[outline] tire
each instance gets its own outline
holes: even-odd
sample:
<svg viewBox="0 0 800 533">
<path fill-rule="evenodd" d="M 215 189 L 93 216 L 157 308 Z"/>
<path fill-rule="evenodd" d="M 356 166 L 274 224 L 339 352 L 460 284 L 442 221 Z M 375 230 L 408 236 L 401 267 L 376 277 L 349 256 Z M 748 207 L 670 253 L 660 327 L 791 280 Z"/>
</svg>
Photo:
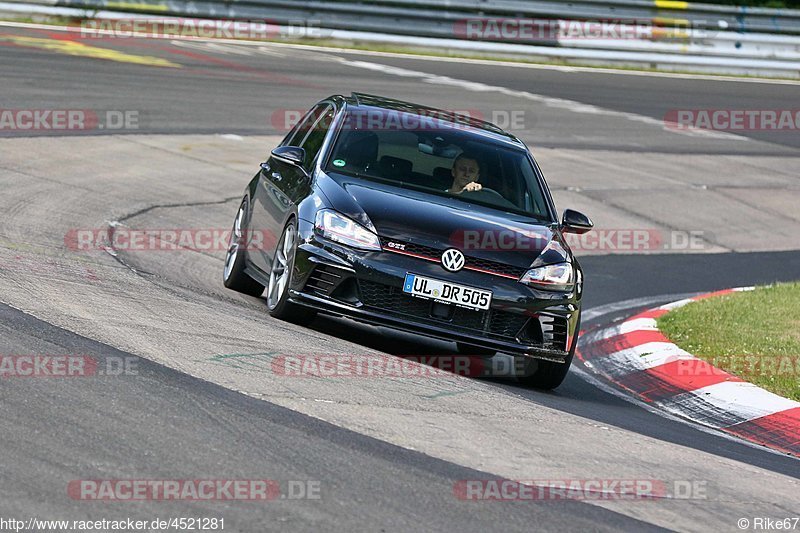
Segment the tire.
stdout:
<svg viewBox="0 0 800 533">
<path fill-rule="evenodd" d="M 496 350 L 491 349 L 477 346 L 471 344 L 460 342 L 456 342 L 457 350 L 459 354 L 470 356 L 487 357 L 492 357 L 497 353 Z"/>
<path fill-rule="evenodd" d="M 564 363 L 560 363 L 542 360 L 536 360 L 536 370 L 531 374 L 518 377 L 518 382 L 527 387 L 545 390 L 552 390 L 561 385 L 568 374 L 574 356 L 578 341 L 578 334 L 577 332 L 569 353 Z M 575 331 L 580 332 L 580 316 Z"/>
<path fill-rule="evenodd" d="M 278 242 L 274 255 L 266 294 L 268 308 L 270 315 L 278 319 L 298 323 L 308 323 L 316 316 L 317 311 L 294 304 L 289 301 L 289 288 L 291 284 L 291 276 L 294 266 L 297 241 L 297 225 L 293 218 L 286 225 Z"/>
<path fill-rule="evenodd" d="M 562 384 L 568 373 L 574 355 L 571 352 L 564 363 L 558 363 L 550 361 L 540 360 L 536 361 L 537 366 L 533 374 L 518 377 L 518 382 L 527 387 L 545 390 L 551 390 L 556 388 Z"/>
<path fill-rule="evenodd" d="M 246 256 L 245 248 L 247 244 L 245 237 L 246 232 L 245 223 L 248 210 L 248 199 L 244 198 L 234 221 L 230 242 L 226 256 L 223 274 L 223 283 L 226 288 L 251 296 L 260 297 L 264 291 L 265 287 L 253 279 L 245 272 Z"/>
</svg>

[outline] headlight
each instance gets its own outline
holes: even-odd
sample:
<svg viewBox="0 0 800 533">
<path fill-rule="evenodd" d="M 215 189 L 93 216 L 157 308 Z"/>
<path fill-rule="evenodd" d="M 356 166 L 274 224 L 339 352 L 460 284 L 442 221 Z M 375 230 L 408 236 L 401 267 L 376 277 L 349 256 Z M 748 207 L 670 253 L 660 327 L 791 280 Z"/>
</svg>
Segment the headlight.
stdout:
<svg viewBox="0 0 800 533">
<path fill-rule="evenodd" d="M 331 210 L 319 210 L 316 215 L 315 228 L 322 236 L 336 242 L 355 248 L 367 250 L 381 250 L 380 240 L 377 235 L 349 218 Z"/>
<path fill-rule="evenodd" d="M 528 270 L 521 278 L 520 282 L 545 290 L 552 290 L 567 291 L 572 290 L 574 283 L 574 270 L 571 263 L 564 262 L 545 266 Z"/>
</svg>

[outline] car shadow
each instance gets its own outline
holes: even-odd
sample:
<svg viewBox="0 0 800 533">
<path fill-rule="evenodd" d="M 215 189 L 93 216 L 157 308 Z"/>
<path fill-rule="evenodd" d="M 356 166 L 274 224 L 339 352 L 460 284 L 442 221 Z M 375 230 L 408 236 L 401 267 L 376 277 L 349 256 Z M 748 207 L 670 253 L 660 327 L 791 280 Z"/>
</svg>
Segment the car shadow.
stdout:
<svg viewBox="0 0 800 533">
<path fill-rule="evenodd" d="M 613 426 L 652 438 L 740 461 L 800 479 L 800 461 L 792 457 L 776 454 L 708 430 L 704 430 L 676 419 L 664 417 L 626 399 L 620 394 L 611 393 L 609 388 L 598 386 L 572 370 L 559 388 L 547 391 L 528 388 L 517 382 L 515 378 L 487 377 L 473 378 L 489 384 L 507 393 L 532 404 L 564 412 L 587 419 L 599 424 Z M 402 358 L 413 358 L 425 365 L 420 356 L 448 356 L 459 355 L 453 343 L 360 323 L 349 319 L 320 315 L 308 326 L 313 330 Z M 576 360 L 573 366 L 582 364 Z"/>
</svg>

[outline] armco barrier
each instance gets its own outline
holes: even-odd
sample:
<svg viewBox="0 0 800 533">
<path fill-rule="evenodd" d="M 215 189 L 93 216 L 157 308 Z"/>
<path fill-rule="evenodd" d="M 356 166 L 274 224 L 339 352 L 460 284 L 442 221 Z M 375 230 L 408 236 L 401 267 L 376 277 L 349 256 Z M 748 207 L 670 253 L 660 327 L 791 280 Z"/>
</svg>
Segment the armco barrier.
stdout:
<svg viewBox="0 0 800 533">
<path fill-rule="evenodd" d="M 668 0 L 615 0 L 608 2 L 589 0 L 554 0 L 548 1 L 506 0 L 366 0 L 359 2 L 335 1 L 271 0 L 241 0 L 234 2 L 208 2 L 201 0 L 190 3 L 193 7 L 178 14 L 199 16 L 204 15 L 221 16 L 227 13 L 247 17 L 254 10 L 262 14 L 270 12 L 273 19 L 298 20 L 313 19 L 322 21 L 329 27 L 361 31 L 377 31 L 411 35 L 440 36 L 452 30 L 452 23 L 470 17 L 553 18 L 553 19 L 654 21 L 665 26 L 680 25 L 700 29 L 768 33 L 800 34 L 800 10 L 736 7 Z M 173 2 L 166 0 L 145 1 L 131 0 L 63 0 L 55 3 L 63 6 L 123 9 L 134 7 L 138 11 L 150 6 L 158 12 L 168 10 Z"/>
<path fill-rule="evenodd" d="M 279 24 L 313 24 L 325 30 L 323 35 L 338 40 L 355 40 L 473 51 L 488 54 L 603 65 L 616 64 L 675 70 L 766 75 L 800 78 L 800 10 L 751 9 L 667 0 L 617 0 L 602 3 L 592 0 L 536 2 L 517 0 L 366 0 L 362 2 L 261 0 L 240 0 L 236 2 L 167 0 L 7 0 L 0 7 L 39 4 L 39 9 L 76 9 L 82 16 L 127 17 L 133 12 L 143 17 L 161 16 L 268 21 Z M 483 38 L 464 32 L 466 21 L 499 21 L 541 21 L 549 29 L 526 41 L 523 35 L 493 35 Z M 638 26 L 651 29 L 649 33 L 631 38 L 573 38 L 570 27 L 587 20 L 607 22 L 621 28 Z"/>
</svg>

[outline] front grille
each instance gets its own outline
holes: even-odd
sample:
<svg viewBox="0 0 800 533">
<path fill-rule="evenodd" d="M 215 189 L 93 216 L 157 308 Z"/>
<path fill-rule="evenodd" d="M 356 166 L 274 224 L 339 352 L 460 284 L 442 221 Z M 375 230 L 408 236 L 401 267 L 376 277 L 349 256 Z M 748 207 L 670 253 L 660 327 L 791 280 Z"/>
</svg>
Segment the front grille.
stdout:
<svg viewBox="0 0 800 533">
<path fill-rule="evenodd" d="M 418 321 L 431 324 L 449 326 L 470 333 L 483 335 L 513 342 L 529 320 L 529 316 L 493 309 L 486 311 L 477 311 L 451 306 L 452 313 L 446 317 L 432 316 L 433 305 L 442 305 L 403 293 L 401 288 L 359 279 L 360 297 L 362 303 L 366 306 L 378 309 L 385 313 L 412 317 Z"/>
<path fill-rule="evenodd" d="M 403 249 L 408 252 L 436 259 L 440 258 L 441 255 L 444 250 L 439 250 L 435 248 L 419 244 L 401 241 L 392 240 L 392 242 L 398 242 L 406 247 Z"/>
<path fill-rule="evenodd" d="M 498 274 L 513 277 L 518 279 L 525 273 L 526 269 L 502 263 L 465 255 L 465 268 L 474 268 L 494 274 Z M 398 243 L 404 246 L 403 251 L 413 254 L 425 257 L 433 261 L 440 262 L 442 253 L 446 250 L 431 247 L 419 244 L 381 237 L 381 243 L 384 250 L 401 253 L 403 252 L 387 246 L 388 242 Z"/>
<path fill-rule="evenodd" d="M 360 298 L 363 304 L 369 306 L 385 310 L 396 310 L 405 314 L 416 316 L 428 316 L 430 307 L 430 302 L 422 299 L 411 297 L 405 294 L 399 289 L 383 284 L 359 280 Z"/>
<path fill-rule="evenodd" d="M 527 316 L 502 311 L 490 310 L 491 314 L 490 332 L 500 336 L 516 338 L 517 335 L 528 320 Z"/>
<path fill-rule="evenodd" d="M 519 279 L 527 270 L 514 266 L 487 260 L 471 257 L 466 257 L 466 266 L 501 274 L 512 276 L 516 279 Z"/>
</svg>

